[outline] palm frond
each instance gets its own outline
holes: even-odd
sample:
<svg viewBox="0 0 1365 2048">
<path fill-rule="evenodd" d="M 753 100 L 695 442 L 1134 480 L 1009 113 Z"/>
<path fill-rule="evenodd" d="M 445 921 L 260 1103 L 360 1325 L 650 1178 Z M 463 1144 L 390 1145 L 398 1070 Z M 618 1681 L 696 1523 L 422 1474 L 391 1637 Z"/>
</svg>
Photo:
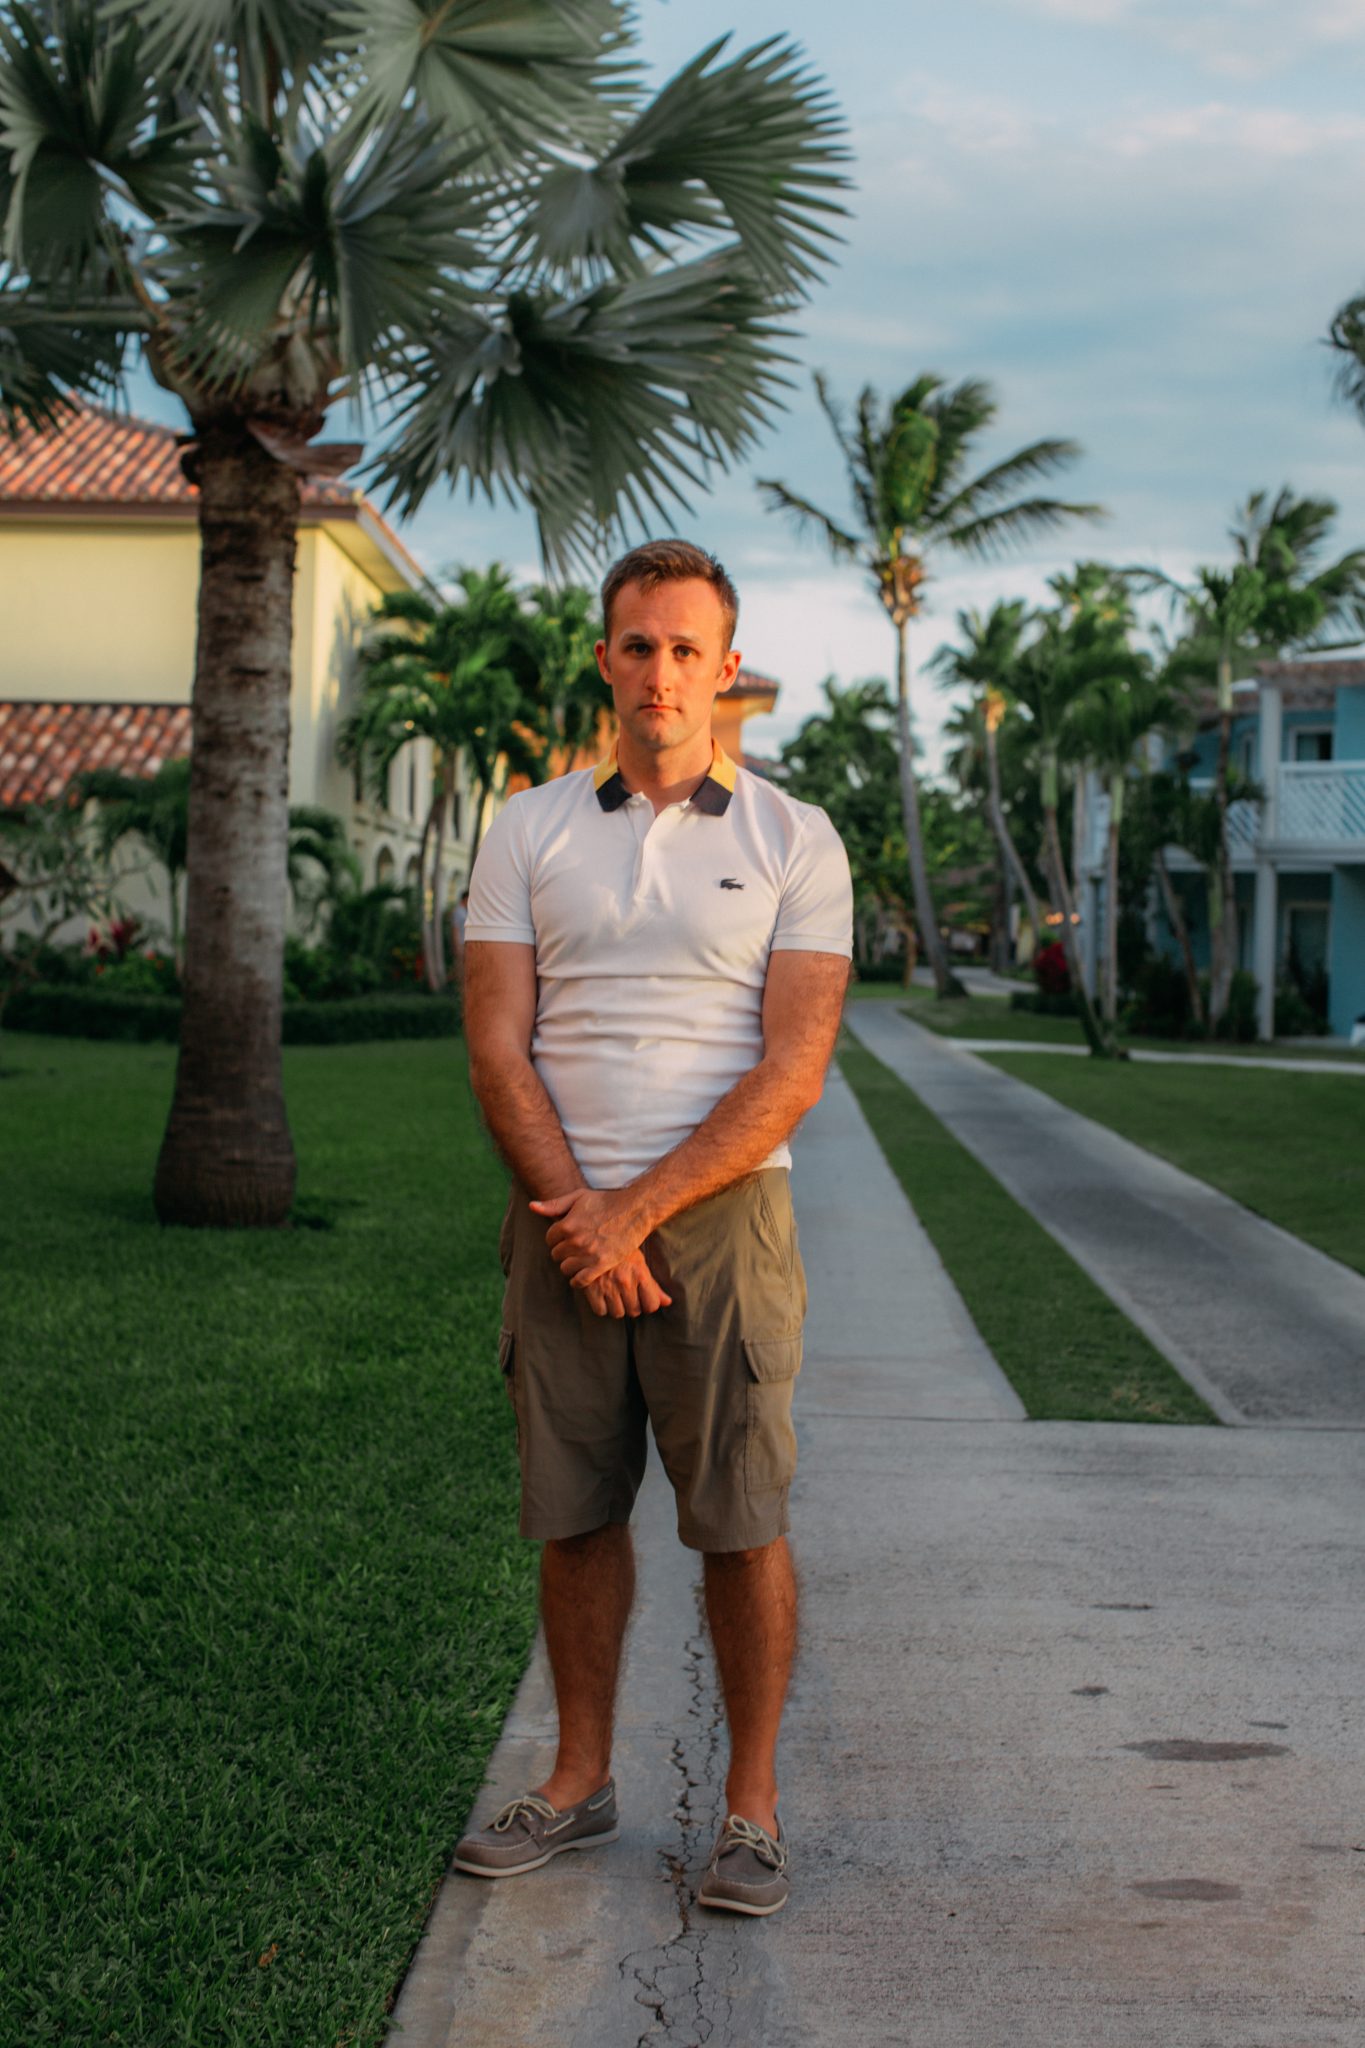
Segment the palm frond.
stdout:
<svg viewBox="0 0 1365 2048">
<path fill-rule="evenodd" d="M 1080 504 L 1039 498 L 1029 500 L 969 519 L 941 536 L 944 541 L 959 551 L 982 559 L 991 559 L 1009 543 L 1033 538 L 1040 534 L 1054 531 L 1075 517 L 1101 519 L 1108 516 L 1104 508 L 1096 504 Z"/>
<path fill-rule="evenodd" d="M 765 501 L 766 509 L 786 512 L 794 518 L 799 527 L 812 529 L 825 541 L 835 559 L 862 559 L 865 547 L 858 537 L 839 525 L 830 515 L 777 480 L 760 479 L 757 486 Z"/>
<path fill-rule="evenodd" d="M 786 360 L 765 299 L 732 250 L 636 280 L 602 285 L 567 302 L 528 293 L 509 298 L 500 318 L 473 311 L 427 347 L 395 439 L 375 468 L 374 481 L 390 488 L 386 504 L 410 509 L 435 479 L 464 480 L 489 495 L 513 476 L 536 514 L 547 558 L 556 568 L 591 559 L 606 535 L 685 505 L 684 487 L 744 452 L 773 409 Z"/>
<path fill-rule="evenodd" d="M 637 84 L 638 66 L 623 60 L 632 10 L 625 0 L 428 0 L 345 0 L 333 13 L 332 47 L 364 68 L 365 82 L 358 104 L 365 115 L 388 119 L 414 102 L 447 128 L 458 143 L 500 163 L 535 155 L 556 144 L 591 150 L 608 146 Z"/>
<path fill-rule="evenodd" d="M 0 427 L 13 436 L 24 423 L 40 432 L 58 427 L 71 413 L 70 392 L 104 401 L 115 395 L 120 385 L 129 334 L 145 323 L 139 308 L 113 308 L 113 319 L 62 321 L 45 302 L 17 289 L 0 287 Z M 112 309 L 99 307 L 96 312 L 105 316 Z"/>
<path fill-rule="evenodd" d="M 959 520 L 977 516 L 993 508 L 1001 498 L 1026 483 L 1051 473 L 1078 459 L 1083 452 L 1079 443 L 1069 439 L 1051 438 L 1034 442 L 985 471 L 938 504 L 935 509 L 935 522 L 947 529 Z"/>
<path fill-rule="evenodd" d="M 261 105 L 247 83 L 251 73 L 264 82 L 272 72 L 305 70 L 322 56 L 333 11 L 326 0 L 104 0 L 104 11 L 111 20 L 131 16 L 145 34 L 148 63 L 158 73 L 181 84 L 200 85 L 228 56 L 249 75 L 237 81 L 243 89 L 238 112 L 250 107 L 259 114 Z"/>
</svg>

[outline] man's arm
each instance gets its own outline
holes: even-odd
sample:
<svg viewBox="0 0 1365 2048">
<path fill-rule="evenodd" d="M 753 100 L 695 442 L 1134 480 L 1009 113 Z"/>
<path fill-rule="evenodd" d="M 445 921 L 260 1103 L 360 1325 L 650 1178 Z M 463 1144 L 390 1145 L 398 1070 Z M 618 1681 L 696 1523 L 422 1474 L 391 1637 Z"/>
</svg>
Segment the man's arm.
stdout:
<svg viewBox="0 0 1365 2048">
<path fill-rule="evenodd" d="M 491 1134 L 511 1170 L 532 1196 L 553 1196 L 587 1188 L 554 1107 L 529 1055 L 536 1008 L 535 948 L 527 944 L 467 940 L 465 947 L 464 1015 L 471 1084 Z M 632 1246 L 633 1256 L 612 1263 L 623 1270 L 593 1276 L 601 1285 L 589 1291 L 589 1304 L 597 1313 L 617 1316 L 647 1313 L 671 1302 L 649 1271 L 642 1254 Z"/>
<path fill-rule="evenodd" d="M 762 1012 L 764 1050 L 762 1059 L 728 1091 L 691 1135 L 633 1181 L 619 1190 L 572 1189 L 530 1204 L 539 1215 L 557 1218 L 546 1239 L 562 1271 L 579 1287 L 590 1286 L 667 1219 L 755 1171 L 818 1100 L 838 1030 L 851 969 L 844 954 L 785 949 L 770 955 Z"/>
</svg>

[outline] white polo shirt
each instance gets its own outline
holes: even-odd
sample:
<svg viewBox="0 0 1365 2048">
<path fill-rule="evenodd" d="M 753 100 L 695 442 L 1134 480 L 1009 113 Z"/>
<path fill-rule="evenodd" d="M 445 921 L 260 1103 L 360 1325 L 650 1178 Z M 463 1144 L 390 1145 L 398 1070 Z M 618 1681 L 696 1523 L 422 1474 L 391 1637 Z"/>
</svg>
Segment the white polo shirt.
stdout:
<svg viewBox="0 0 1365 2048">
<path fill-rule="evenodd" d="M 847 854 L 826 813 L 741 768 L 713 741 L 712 769 L 692 797 L 655 813 L 647 795 L 627 792 L 613 752 L 606 761 L 513 796 L 494 821 L 480 849 L 471 878 L 466 940 L 534 944 L 539 987 L 531 1055 L 589 1186 L 622 1187 L 684 1139 L 763 1054 L 761 1008 L 769 956 L 773 950 L 812 950 L 852 956 L 852 889 Z M 789 1166 L 790 1149 L 782 1143 L 763 1164 Z"/>
</svg>

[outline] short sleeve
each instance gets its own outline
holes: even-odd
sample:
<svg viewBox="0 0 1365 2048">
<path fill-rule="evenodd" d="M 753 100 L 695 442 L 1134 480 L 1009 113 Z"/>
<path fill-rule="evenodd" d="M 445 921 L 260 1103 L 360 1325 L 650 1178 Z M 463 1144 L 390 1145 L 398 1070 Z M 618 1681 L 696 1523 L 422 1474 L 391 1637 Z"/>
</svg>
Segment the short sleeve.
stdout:
<svg viewBox="0 0 1365 2048">
<path fill-rule="evenodd" d="M 536 939 L 530 899 L 530 864 L 520 804 L 513 798 L 494 819 L 481 844 L 470 881 L 467 919 L 463 940 L 534 944 Z"/>
<path fill-rule="evenodd" d="M 827 951 L 852 958 L 853 891 L 848 859 L 842 842 L 825 812 L 814 806 L 795 843 L 780 899 L 771 950 Z"/>
</svg>

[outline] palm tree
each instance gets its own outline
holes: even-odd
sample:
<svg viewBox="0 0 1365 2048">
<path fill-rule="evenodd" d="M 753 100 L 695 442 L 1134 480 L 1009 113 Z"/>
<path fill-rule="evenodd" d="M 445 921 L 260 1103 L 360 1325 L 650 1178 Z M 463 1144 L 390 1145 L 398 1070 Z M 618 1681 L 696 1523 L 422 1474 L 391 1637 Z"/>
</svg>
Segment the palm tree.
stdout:
<svg viewBox="0 0 1365 2048">
<path fill-rule="evenodd" d="M 1209 1022 L 1215 1030 L 1226 1011 L 1239 954 L 1237 910 L 1228 819 L 1232 802 L 1231 747 L 1235 681 L 1253 673 L 1257 662 L 1290 651 L 1336 651 L 1359 643 L 1365 624 L 1365 550 L 1353 550 L 1326 565 L 1320 562 L 1327 534 L 1338 508 L 1330 499 L 1298 499 L 1286 487 L 1268 504 L 1265 492 L 1252 492 L 1230 530 L 1235 559 L 1229 567 L 1200 566 L 1186 584 L 1149 565 L 1124 571 L 1134 588 L 1167 588 L 1183 611 L 1182 634 L 1170 660 L 1184 678 L 1213 684 L 1219 722 L 1213 793 L 1220 825 L 1216 857 L 1208 872 L 1211 954 Z"/>
<path fill-rule="evenodd" d="M 392 621 L 392 630 L 376 632 L 360 649 L 361 694 L 337 735 L 339 757 L 368 777 L 376 801 L 385 802 L 390 768 L 402 749 L 419 738 L 432 742 L 435 763 L 434 785 L 419 848 L 419 890 L 423 905 L 424 954 L 428 983 L 434 991 L 445 986 L 445 839 L 462 754 L 475 789 L 470 860 L 477 854 L 488 801 L 513 767 L 540 781 L 547 734 L 546 708 L 539 694 L 530 626 L 509 573 L 495 562 L 487 572 L 463 569 L 455 579 L 464 596 L 460 604 L 439 604 L 415 590 L 386 593 L 374 615 L 381 626 Z"/>
<path fill-rule="evenodd" d="M 980 693 L 973 704 L 980 720 L 988 816 L 1000 854 L 1002 871 L 1010 876 L 1022 895 L 1036 945 L 1042 927 L 1037 895 L 1005 815 L 1001 787 L 998 733 L 1009 709 L 1006 682 L 1032 616 L 1022 600 L 998 601 L 985 616 L 978 610 L 959 610 L 956 619 L 962 645 L 945 644 L 928 664 L 940 671 L 946 686 L 968 685 Z"/>
<path fill-rule="evenodd" d="M 1170 725 L 1178 713 L 1178 701 L 1162 676 L 1153 672 L 1151 658 L 1116 636 L 1112 666 L 1094 678 L 1071 710 L 1068 741 L 1077 758 L 1095 767 L 1105 778 L 1109 800 L 1105 876 L 1105 945 L 1101 983 L 1103 1016 L 1111 1027 L 1117 1024 L 1118 1008 L 1119 851 L 1128 779 L 1140 745 L 1151 733 Z"/>
<path fill-rule="evenodd" d="M 1036 496 L 1001 504 L 1024 481 L 1052 472 L 1080 455 L 1078 443 L 1061 440 L 1038 441 L 969 480 L 964 474 L 974 441 L 993 420 L 998 407 L 988 383 L 969 379 L 950 389 L 942 377 L 926 372 L 884 406 L 871 386 L 862 389 L 851 422 L 833 399 L 824 376 L 816 375 L 815 390 L 843 455 L 856 516 L 848 527 L 774 479 L 759 483 L 769 508 L 786 511 L 823 538 L 836 559 L 854 561 L 866 572 L 896 632 L 900 772 L 907 850 L 916 916 L 939 996 L 961 995 L 938 931 L 929 885 L 911 740 L 912 726 L 909 621 L 920 613 L 932 552 L 937 548 L 989 560 L 1006 545 L 1054 529 L 1068 518 L 1098 516 L 1102 508 Z"/>
<path fill-rule="evenodd" d="M 296 1176 L 280 1073 L 291 613 L 300 477 L 352 469 L 361 444 L 316 442 L 334 406 L 375 407 L 386 437 L 366 477 L 407 515 L 441 482 L 518 494 L 533 510 L 554 573 L 749 448 L 778 403 L 788 319 L 828 262 L 842 205 L 843 125 L 826 92 L 783 39 L 734 55 L 714 42 L 649 100 L 629 53 L 637 22 L 627 0 L 127 0 L 72 0 L 39 8 L 9 0 L 0 14 L 0 424 L 56 426 L 72 394 L 116 394 L 133 350 L 186 409 L 182 462 L 199 495 L 201 565 L 195 679 L 184 1017 L 175 1093 L 155 1180 L 164 1221 L 274 1226 L 287 1216 Z"/>
<path fill-rule="evenodd" d="M 1038 614 L 1036 635 L 1021 647 L 1008 675 L 1008 695 L 1030 715 L 1036 733 L 1041 800 L 1044 814 L 1043 862 L 1082 1026 L 1093 1056 L 1120 1057 L 1111 1026 L 1097 1015 L 1084 975 L 1076 937 L 1077 918 L 1058 826 L 1061 759 L 1069 750 L 1076 710 L 1098 681 L 1122 668 L 1131 615 L 1127 594 L 1113 572 L 1094 562 L 1048 579 L 1059 607 Z"/>
<path fill-rule="evenodd" d="M 612 712 L 612 697 L 597 665 L 594 649 L 603 632 L 597 595 L 579 583 L 565 583 L 558 587 L 537 584 L 527 594 L 532 649 L 551 733 L 547 780 L 566 772 L 583 750 L 596 746 L 605 715 Z"/>
</svg>

